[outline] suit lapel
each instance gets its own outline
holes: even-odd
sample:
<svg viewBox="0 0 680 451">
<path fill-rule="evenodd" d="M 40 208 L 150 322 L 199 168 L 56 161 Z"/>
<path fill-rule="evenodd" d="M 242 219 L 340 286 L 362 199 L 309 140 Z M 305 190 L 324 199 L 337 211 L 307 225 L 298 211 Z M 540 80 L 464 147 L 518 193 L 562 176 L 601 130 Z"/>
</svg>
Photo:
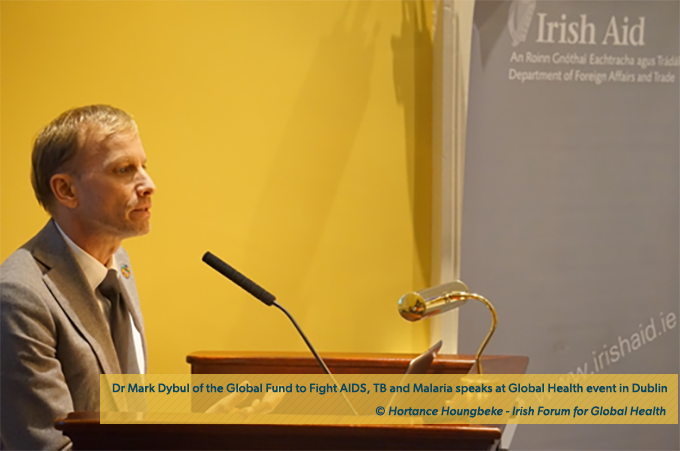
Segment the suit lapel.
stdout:
<svg viewBox="0 0 680 451">
<path fill-rule="evenodd" d="M 90 345 L 94 352 L 104 373 L 109 374 L 120 374 L 120 369 L 116 354 L 107 323 L 94 295 L 91 290 L 80 268 L 64 240 L 51 220 L 36 237 L 27 244 L 31 249 L 34 257 L 46 266 L 47 270 L 43 276 L 44 282 L 75 327 Z"/>
</svg>

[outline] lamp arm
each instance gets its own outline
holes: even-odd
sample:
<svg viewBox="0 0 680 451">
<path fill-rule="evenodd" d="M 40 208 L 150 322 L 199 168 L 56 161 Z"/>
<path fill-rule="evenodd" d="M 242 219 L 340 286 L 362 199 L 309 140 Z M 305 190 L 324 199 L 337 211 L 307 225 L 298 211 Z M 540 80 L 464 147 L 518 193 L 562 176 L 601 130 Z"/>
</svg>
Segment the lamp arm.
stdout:
<svg viewBox="0 0 680 451">
<path fill-rule="evenodd" d="M 495 309 L 491 303 L 487 299 L 482 296 L 478 294 L 470 293 L 465 293 L 466 297 L 478 300 L 482 303 L 487 307 L 491 314 L 492 319 L 490 328 L 480 346 L 476 354 L 475 359 L 475 363 L 477 364 L 478 374 L 482 374 L 482 368 L 481 357 L 483 352 L 495 331 L 497 324 L 497 314 Z"/>
</svg>

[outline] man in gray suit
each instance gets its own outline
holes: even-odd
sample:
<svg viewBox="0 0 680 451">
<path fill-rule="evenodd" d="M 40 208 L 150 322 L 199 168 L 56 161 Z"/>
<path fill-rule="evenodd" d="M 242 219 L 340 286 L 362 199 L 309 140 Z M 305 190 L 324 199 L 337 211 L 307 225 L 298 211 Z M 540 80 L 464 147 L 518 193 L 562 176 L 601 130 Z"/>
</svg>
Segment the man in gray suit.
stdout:
<svg viewBox="0 0 680 451">
<path fill-rule="evenodd" d="M 120 247 L 123 239 L 146 234 L 149 230 L 151 199 L 156 187 L 146 171 L 146 157 L 134 120 L 125 112 L 108 106 L 96 105 L 67 111 L 47 126 L 35 140 L 32 158 L 32 183 L 38 201 L 52 217 L 39 233 L 9 257 L 0 267 L 0 343 L 1 349 L 0 372 L 0 441 L 2 449 L 61 449 L 70 447 L 70 441 L 52 426 L 56 418 L 72 411 L 99 411 L 99 374 L 144 373 L 146 368 L 146 347 L 142 317 L 133 273 L 126 252 Z"/>
</svg>

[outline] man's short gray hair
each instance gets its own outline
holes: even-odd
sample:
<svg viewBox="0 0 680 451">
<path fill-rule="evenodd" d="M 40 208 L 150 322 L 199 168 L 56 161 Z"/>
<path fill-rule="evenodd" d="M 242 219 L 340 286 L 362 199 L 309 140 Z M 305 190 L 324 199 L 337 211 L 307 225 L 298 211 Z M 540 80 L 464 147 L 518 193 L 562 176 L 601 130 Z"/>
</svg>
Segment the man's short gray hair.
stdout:
<svg viewBox="0 0 680 451">
<path fill-rule="evenodd" d="M 92 105 L 73 109 L 66 111 L 44 128 L 35 140 L 32 155 L 32 161 L 31 180 L 36 197 L 40 205 L 49 212 L 55 199 L 51 187 L 51 179 L 54 175 L 66 170 L 78 152 L 87 146 L 98 144 L 114 134 L 126 133 L 137 134 L 138 130 L 135 122 L 131 115 L 119 109 L 106 105 Z"/>
</svg>

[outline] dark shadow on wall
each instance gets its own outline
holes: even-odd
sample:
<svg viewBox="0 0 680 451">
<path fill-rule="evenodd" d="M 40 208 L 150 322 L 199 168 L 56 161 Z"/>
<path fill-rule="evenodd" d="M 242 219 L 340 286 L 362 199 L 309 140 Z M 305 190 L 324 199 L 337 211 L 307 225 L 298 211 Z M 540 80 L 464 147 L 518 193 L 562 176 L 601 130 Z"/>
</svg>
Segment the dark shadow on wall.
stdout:
<svg viewBox="0 0 680 451">
<path fill-rule="evenodd" d="M 411 211 L 417 260 L 414 264 L 414 282 L 426 285 L 430 283 L 431 269 L 432 207 L 432 59 L 433 46 L 431 34 L 427 26 L 425 1 L 402 0 L 402 24 L 400 34 L 392 37 L 393 69 L 396 99 L 403 108 L 406 151 L 405 155 L 408 171 L 408 181 Z"/>
<path fill-rule="evenodd" d="M 478 33 L 483 37 L 480 41 L 483 68 L 485 66 L 491 52 L 501 35 L 505 30 L 503 24 L 507 21 L 509 10 L 513 2 L 505 0 L 506 1 L 485 1 L 477 2 L 475 6 L 474 25 L 477 29 L 485 31 Z M 515 7 L 521 7 L 516 4 Z"/>
<path fill-rule="evenodd" d="M 327 36 L 320 41 L 284 132 L 254 216 L 248 245 L 250 261 L 244 267 L 257 267 L 265 258 L 268 263 L 263 268 L 262 280 L 266 280 L 266 270 L 285 274 L 293 287 L 301 287 L 310 269 L 332 207 L 332 202 L 341 182 L 370 98 L 370 78 L 373 70 L 377 29 L 366 21 L 370 3 L 351 2 Z M 262 249 L 262 238 L 272 238 L 275 233 L 276 247 Z M 291 255 L 302 256 L 302 264 L 294 267 L 287 265 Z M 352 65 L 346 65 L 346 55 L 352 55 Z M 272 233 L 272 223 L 279 232 Z M 313 116 L 314 127 L 309 126 Z"/>
</svg>

